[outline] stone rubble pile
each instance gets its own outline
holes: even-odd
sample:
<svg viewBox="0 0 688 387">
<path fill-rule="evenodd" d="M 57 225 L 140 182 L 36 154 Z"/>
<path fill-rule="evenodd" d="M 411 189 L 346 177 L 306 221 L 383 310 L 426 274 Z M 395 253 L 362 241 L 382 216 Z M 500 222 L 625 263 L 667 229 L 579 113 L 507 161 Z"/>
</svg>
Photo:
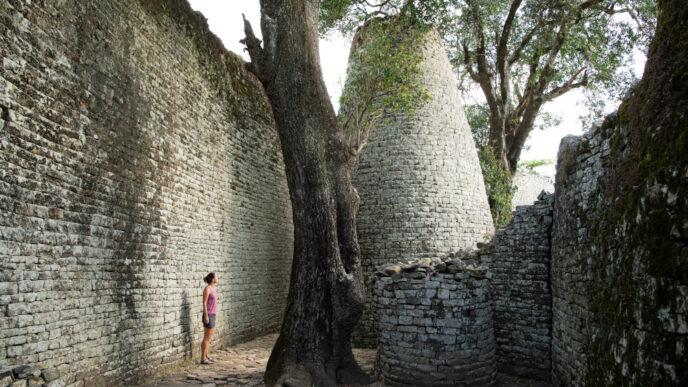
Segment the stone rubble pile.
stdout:
<svg viewBox="0 0 688 387">
<path fill-rule="evenodd" d="M 453 274 L 465 271 L 475 276 L 482 276 L 490 278 L 491 274 L 486 267 L 479 264 L 480 258 L 480 250 L 473 250 L 471 251 L 460 251 L 451 253 L 443 257 L 421 258 L 380 266 L 374 274 L 369 280 L 373 280 L 382 277 L 392 277 L 398 274 L 407 278 L 419 279 L 428 276 L 444 273 L 449 273 Z"/>
</svg>

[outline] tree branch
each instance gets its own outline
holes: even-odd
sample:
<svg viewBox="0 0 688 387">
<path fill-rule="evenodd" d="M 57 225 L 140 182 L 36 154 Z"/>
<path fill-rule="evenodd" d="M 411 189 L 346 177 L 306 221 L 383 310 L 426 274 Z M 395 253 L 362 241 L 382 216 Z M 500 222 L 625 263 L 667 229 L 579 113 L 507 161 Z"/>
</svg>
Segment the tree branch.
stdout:
<svg viewBox="0 0 688 387">
<path fill-rule="evenodd" d="M 507 46 L 512 29 L 515 16 L 523 0 L 514 0 L 511 5 L 509 12 L 503 26 L 501 34 L 499 36 L 497 50 L 497 69 L 502 79 L 502 83 L 504 83 L 504 74 L 506 71 L 506 65 L 508 53 Z"/>
<path fill-rule="evenodd" d="M 508 60 L 508 65 L 510 66 L 520 59 L 521 53 L 530 42 L 537 31 L 541 25 L 539 21 L 523 38 Z"/>
<path fill-rule="evenodd" d="M 258 77 L 262 81 L 267 79 L 267 61 L 266 54 L 261 45 L 262 41 L 255 36 L 253 29 L 250 23 L 246 18 L 244 14 L 242 14 L 244 25 L 245 38 L 239 41 L 246 46 L 246 51 L 248 51 L 251 61 L 248 65 L 248 69 Z"/>
<path fill-rule="evenodd" d="M 499 77 L 500 100 L 502 110 L 505 114 L 510 103 L 510 79 L 509 68 L 507 65 L 508 50 L 507 45 L 511 34 L 515 16 L 523 0 L 514 0 L 511 5 L 506 19 L 503 26 L 502 30 L 497 39 L 498 43 L 497 50 L 496 67 Z"/>
<path fill-rule="evenodd" d="M 519 85 L 517 81 L 514 81 L 512 85 L 512 88 L 516 97 L 519 102 L 522 100 L 523 96 L 523 95 L 520 89 Z"/>
<path fill-rule="evenodd" d="M 469 75 L 474 82 L 479 83 L 480 81 L 477 74 L 476 74 L 470 59 L 470 52 L 467 45 L 464 40 L 464 42 L 462 42 L 464 64 Z"/>
<path fill-rule="evenodd" d="M 531 103 L 535 96 L 536 85 L 535 78 L 536 80 L 541 54 L 540 56 L 539 50 L 535 50 L 529 64 L 529 74 L 527 79 L 525 88 L 517 106 L 512 115 L 514 119 L 520 120 L 521 117 L 527 106 Z"/>
<path fill-rule="evenodd" d="M 550 101 L 558 97 L 575 88 L 586 86 L 588 83 L 588 77 L 587 72 L 584 73 L 582 79 L 576 83 L 576 80 L 581 73 L 585 71 L 587 67 L 585 66 L 574 73 L 567 81 L 544 94 L 543 98 L 545 102 Z"/>
<path fill-rule="evenodd" d="M 492 80 L 493 76 L 486 59 L 486 45 L 483 24 L 476 5 L 471 0 L 470 5 L 475 24 L 475 32 L 478 38 L 478 46 L 476 50 L 477 76 L 478 82 L 483 90 L 491 110 L 497 110 L 497 103 L 496 98 L 491 80 Z M 499 114 L 495 114 L 496 117 Z M 495 111 L 494 113 L 499 113 Z"/>
<path fill-rule="evenodd" d="M 553 44 L 550 48 L 544 65 L 541 73 L 540 80 L 539 80 L 543 87 L 548 81 L 547 78 L 551 75 L 552 67 L 557 56 L 562 47 L 566 37 L 568 33 L 568 26 L 566 22 L 566 18 L 563 18 L 559 26 L 555 40 Z"/>
<path fill-rule="evenodd" d="M 493 75 L 486 58 L 486 51 L 485 32 L 482 20 L 480 16 L 478 7 L 473 0 L 468 0 L 469 10 L 474 22 L 474 30 L 478 43 L 476 51 L 477 75 L 477 81 L 481 88 L 486 99 L 490 112 L 490 125 L 489 142 L 493 144 L 497 153 L 501 153 L 504 149 L 503 132 L 505 114 L 497 99 L 492 81 Z"/>
</svg>

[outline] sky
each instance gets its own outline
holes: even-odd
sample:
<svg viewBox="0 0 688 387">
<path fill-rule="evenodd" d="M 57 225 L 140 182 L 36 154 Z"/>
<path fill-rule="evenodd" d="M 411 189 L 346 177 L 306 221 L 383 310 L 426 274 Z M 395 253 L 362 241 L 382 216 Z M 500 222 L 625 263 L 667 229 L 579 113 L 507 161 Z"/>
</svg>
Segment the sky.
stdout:
<svg viewBox="0 0 688 387">
<path fill-rule="evenodd" d="M 250 21 L 256 34 L 260 39 L 260 19 L 259 0 L 189 0 L 193 9 L 201 12 L 208 20 L 210 30 L 220 38 L 227 49 L 240 55 L 248 62 L 249 58 L 240 41 L 244 36 L 242 14 Z M 586 130 L 578 118 L 586 113 L 582 103 L 584 98 L 582 92 L 574 90 L 545 105 L 543 110 L 558 116 L 561 120 L 559 125 L 542 130 L 533 130 L 521 155 L 521 161 L 549 159 L 555 163 L 558 149 L 561 138 L 567 135 L 580 135 Z M 345 79 L 350 39 L 337 34 L 333 34 L 320 41 L 320 53 L 323 76 L 334 107 L 338 109 L 338 102 Z M 641 76 L 644 65 L 644 56 L 639 53 L 634 56 L 635 61 L 634 70 L 637 76 Z M 552 164 L 537 168 L 536 172 L 543 175 L 554 176 L 556 166 Z"/>
</svg>

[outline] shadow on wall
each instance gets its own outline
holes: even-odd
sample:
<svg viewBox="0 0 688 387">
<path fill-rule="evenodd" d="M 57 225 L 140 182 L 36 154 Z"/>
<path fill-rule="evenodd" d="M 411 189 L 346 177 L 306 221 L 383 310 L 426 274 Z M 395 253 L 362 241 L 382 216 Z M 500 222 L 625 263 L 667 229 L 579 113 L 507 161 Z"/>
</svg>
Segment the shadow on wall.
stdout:
<svg viewBox="0 0 688 387">
<path fill-rule="evenodd" d="M 101 25 L 92 21 L 100 19 L 100 10 L 95 4 L 76 4 L 80 22 L 75 28 L 79 58 L 75 71 L 84 84 L 79 89 L 90 89 L 97 98 L 86 99 L 89 119 L 83 130 L 87 141 L 86 166 L 81 175 L 85 191 L 72 203 L 89 204 L 102 210 L 97 216 L 91 216 L 82 233 L 92 240 L 91 244 L 105 240 L 114 242 L 108 244 L 106 266 L 103 270 L 99 299 L 104 298 L 116 305 L 115 322 L 103 317 L 93 322 L 94 328 L 101 328 L 110 334 L 107 339 L 116 350 L 105 353 L 107 365 L 100 368 L 101 373 L 111 374 L 116 379 L 130 380 L 135 375 L 148 367 L 147 360 L 141 353 L 147 349 L 146 338 L 155 331 L 151 321 L 153 317 L 141 304 L 149 295 L 146 290 L 152 286 L 144 274 L 149 263 L 164 259 L 167 238 L 161 213 L 163 188 L 170 185 L 167 172 L 169 149 L 157 140 L 159 124 L 151 114 L 151 99 L 136 63 L 141 52 L 136 51 L 137 33 L 129 26 L 117 26 L 116 22 Z M 110 29 L 122 39 L 109 39 L 103 31 Z M 112 378 L 104 376 L 93 381 L 99 382 Z M 111 223 L 100 224 L 104 217 Z M 99 264 L 96 259 L 88 264 Z M 99 112 L 112 112 L 105 116 Z M 92 271 L 102 270 L 97 266 Z"/>
<path fill-rule="evenodd" d="M 185 349 L 184 355 L 188 357 L 193 357 L 194 353 L 194 338 L 192 326 L 191 309 L 191 304 L 189 298 L 188 290 L 184 289 L 182 292 L 182 302 L 180 306 L 180 318 L 179 322 L 181 327 L 182 339 L 183 346 Z"/>
</svg>

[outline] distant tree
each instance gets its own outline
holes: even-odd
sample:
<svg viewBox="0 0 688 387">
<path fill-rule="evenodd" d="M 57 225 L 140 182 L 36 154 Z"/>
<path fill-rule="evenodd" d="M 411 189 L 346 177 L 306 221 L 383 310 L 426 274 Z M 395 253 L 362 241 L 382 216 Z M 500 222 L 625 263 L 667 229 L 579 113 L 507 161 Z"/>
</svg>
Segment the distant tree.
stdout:
<svg viewBox="0 0 688 387">
<path fill-rule="evenodd" d="M 439 2 L 449 4 L 462 11 L 455 17 L 442 17 L 440 21 L 456 67 L 463 80 L 474 81 L 484 94 L 489 112 L 489 130 L 486 140 L 500 162 L 511 174 L 515 173 L 525 142 L 534 127 L 543 105 L 574 89 L 585 87 L 596 102 L 590 106 L 599 108 L 605 95 L 621 96 L 634 80 L 627 70 L 633 49 L 646 47 L 653 33 L 656 8 L 654 0 L 453 0 Z"/>
</svg>

